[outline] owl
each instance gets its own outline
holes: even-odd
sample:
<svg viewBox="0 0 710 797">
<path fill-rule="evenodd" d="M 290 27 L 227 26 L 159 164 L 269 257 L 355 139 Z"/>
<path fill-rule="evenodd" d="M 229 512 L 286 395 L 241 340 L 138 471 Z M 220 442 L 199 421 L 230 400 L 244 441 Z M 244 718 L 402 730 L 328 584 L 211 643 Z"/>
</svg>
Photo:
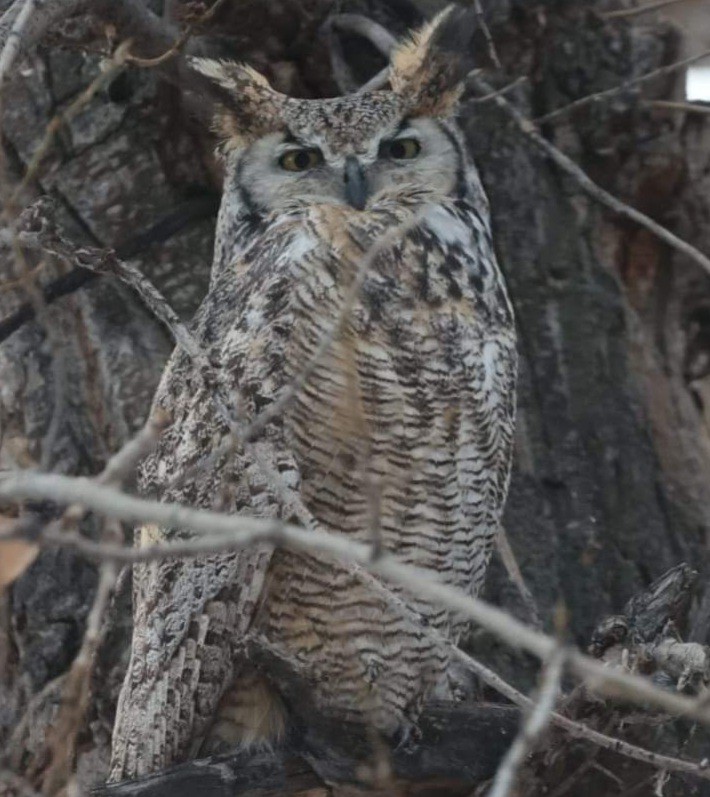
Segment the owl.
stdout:
<svg viewBox="0 0 710 797">
<path fill-rule="evenodd" d="M 209 385 L 184 352 L 174 352 L 154 400 L 173 417 L 153 454 L 142 464 L 140 488 L 146 496 L 227 512 L 282 520 L 379 545 L 385 552 L 475 596 L 480 590 L 500 520 L 509 481 L 515 406 L 516 348 L 513 312 L 493 249 L 488 203 L 454 120 L 470 58 L 473 12 L 447 10 L 393 51 L 388 88 L 322 100 L 287 98 L 247 65 L 198 59 L 192 65 L 216 103 L 215 123 L 226 173 L 209 291 L 194 321 L 193 332 L 214 366 L 217 383 Z M 244 640 L 259 640 L 309 675 L 315 705 L 326 716 L 368 724 L 394 743 L 415 726 L 426 698 L 447 693 L 451 669 L 446 649 L 430 630 L 455 643 L 464 629 L 461 619 L 352 565 L 321 554 L 265 546 L 193 559 L 143 563 L 134 570 L 134 629 L 130 660 L 119 700 L 112 744 L 111 781 L 140 776 L 189 757 L 226 747 L 277 744 L 294 719 L 268 670 L 251 662 Z M 213 400 L 217 388 L 244 423 L 266 417 L 254 439 L 230 444 L 230 425 Z M 147 526 L 137 530 L 137 545 L 191 536 L 176 530 Z"/>
</svg>

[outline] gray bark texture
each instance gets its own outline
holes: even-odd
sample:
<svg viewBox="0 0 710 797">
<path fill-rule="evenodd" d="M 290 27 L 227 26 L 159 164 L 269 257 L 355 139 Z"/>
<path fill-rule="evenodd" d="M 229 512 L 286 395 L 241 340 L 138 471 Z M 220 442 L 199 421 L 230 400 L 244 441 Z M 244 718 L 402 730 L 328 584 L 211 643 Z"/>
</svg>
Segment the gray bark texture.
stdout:
<svg viewBox="0 0 710 797">
<path fill-rule="evenodd" d="M 600 619 L 621 613 L 627 601 L 681 561 L 700 572 L 682 639 L 710 644 L 709 544 L 710 522 L 710 276 L 647 232 L 601 207 L 544 156 L 494 102 L 466 101 L 461 109 L 464 128 L 491 202 L 496 246 L 516 308 L 521 360 L 516 458 L 504 527 L 547 631 L 564 608 L 571 640 L 586 648 Z M 44 193 L 55 197 L 65 229 L 80 244 L 114 248 L 141 268 L 184 319 L 190 319 L 207 287 L 221 172 L 206 125 L 195 118 L 169 66 L 153 69 L 130 67 L 116 75 L 58 135 L 18 202 L 23 207 Z M 114 451 L 141 427 L 172 344 L 166 332 L 129 289 L 108 276 L 88 279 L 61 262 L 31 260 L 48 303 L 32 308 L 27 291 L 9 286 L 19 275 L 6 237 L 0 247 L 0 468 L 38 467 L 72 475 L 96 475 Z M 710 253 L 710 116 L 654 109 L 647 101 L 676 96 L 681 72 L 581 109 L 541 128 L 545 136 L 612 194 L 648 215 L 706 253 Z M 522 75 L 529 78 L 505 96 L 529 118 L 538 117 L 586 95 L 610 88 L 681 57 L 680 34 L 657 15 L 605 20 L 601 13 L 621 3 L 548 0 L 490 0 L 484 7 L 503 68 L 485 73 L 498 89 Z M 32 716 L 17 771 L 38 773 L 42 763 L 28 761 L 44 744 L 41 729 L 56 708 L 56 691 L 47 686 L 65 671 L 78 650 L 97 581 L 95 566 L 65 551 L 46 550 L 0 598 L 0 746 L 7 746 L 20 716 Z M 303 96 L 335 94 L 324 24 L 335 11 L 365 14 L 399 35 L 443 4 L 421 0 L 243 0 L 233 1 L 195 34 L 193 49 L 247 61 L 268 74 L 279 90 Z M 53 117 L 67 108 L 96 76 L 108 44 L 130 36 L 149 56 L 161 51 L 157 30 L 144 30 L 129 3 L 117 2 L 111 16 L 100 8 L 61 20 L 22 55 L 4 92 L 2 130 L 5 183 L 21 181 Z M 578 768 L 581 774 L 566 793 L 585 796 L 653 793 L 653 769 L 589 747 L 557 736 L 530 767 L 528 795 L 550 793 Z M 130 579 L 123 578 L 95 669 L 91 708 L 79 744 L 78 766 L 84 783 L 101 782 L 115 701 L 130 646 Z M 708 740 L 687 723 L 632 724 L 625 737 L 667 753 L 703 759 Z M 466 647 L 525 692 L 535 683 L 536 664 L 473 628 Z M 528 621 L 531 613 L 499 560 L 493 560 L 484 597 Z M 340 49 L 358 83 L 369 79 L 385 63 L 368 41 L 344 33 Z M 201 2 L 133 2 L 177 31 L 209 5 Z M 710 795 L 709 782 L 674 774 L 664 788 L 667 795 Z M 600 707 L 585 707 L 584 720 L 600 726 L 606 721 Z M 51 515 L 53 507 L 35 506 L 34 511 Z"/>
</svg>

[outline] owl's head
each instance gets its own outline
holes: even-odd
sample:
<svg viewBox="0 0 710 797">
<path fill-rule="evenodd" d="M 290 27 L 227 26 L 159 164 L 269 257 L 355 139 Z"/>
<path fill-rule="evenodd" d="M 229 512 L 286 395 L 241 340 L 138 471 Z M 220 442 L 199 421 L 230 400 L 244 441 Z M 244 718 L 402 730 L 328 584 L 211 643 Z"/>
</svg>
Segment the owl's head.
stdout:
<svg viewBox="0 0 710 797">
<path fill-rule="evenodd" d="M 249 205 L 264 213 L 303 203 L 348 204 L 361 211 L 381 193 L 411 187 L 448 195 L 456 189 L 464 168 L 462 149 L 447 119 L 454 113 L 471 61 L 470 44 L 478 23 L 471 9 L 449 8 L 393 51 L 389 71 L 390 88 L 329 99 L 314 100 L 290 98 L 274 90 L 263 76 L 243 64 L 194 58 L 191 65 L 210 81 L 217 107 L 214 126 L 222 142 L 222 151 L 234 167 L 239 188 Z"/>
</svg>

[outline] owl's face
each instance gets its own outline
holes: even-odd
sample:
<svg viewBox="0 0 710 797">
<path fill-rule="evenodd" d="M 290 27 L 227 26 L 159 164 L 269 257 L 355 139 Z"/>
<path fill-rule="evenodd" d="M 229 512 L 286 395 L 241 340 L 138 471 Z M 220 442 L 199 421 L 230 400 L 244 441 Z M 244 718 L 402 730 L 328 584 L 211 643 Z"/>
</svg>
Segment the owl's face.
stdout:
<svg viewBox="0 0 710 797">
<path fill-rule="evenodd" d="M 359 210 L 365 209 L 382 194 L 405 188 L 421 188 L 444 195 L 450 194 L 455 187 L 460 154 L 451 135 L 438 120 L 424 117 L 407 117 L 392 107 L 392 113 L 367 126 L 358 125 L 339 135 L 332 135 L 347 117 L 346 108 L 353 100 L 318 103 L 324 125 L 320 131 L 311 125 L 289 124 L 287 130 L 262 137 L 239 153 L 237 171 L 240 188 L 253 204 L 266 211 L 283 209 L 299 204 L 347 204 Z M 357 111 L 361 113 L 364 97 L 359 97 Z"/>
<path fill-rule="evenodd" d="M 424 189 L 433 194 L 447 195 L 453 192 L 464 166 L 462 150 L 447 118 L 453 115 L 467 70 L 470 40 L 478 22 L 474 14 L 448 9 L 394 52 L 389 73 L 391 89 L 322 100 L 299 100 L 275 92 L 261 75 L 242 65 L 198 59 L 193 62 L 196 69 L 211 80 L 218 93 L 216 127 L 223 140 L 223 151 L 232 162 L 234 178 L 244 203 L 261 214 L 305 204 L 343 204 L 364 211 L 383 194 L 409 188 Z"/>
</svg>

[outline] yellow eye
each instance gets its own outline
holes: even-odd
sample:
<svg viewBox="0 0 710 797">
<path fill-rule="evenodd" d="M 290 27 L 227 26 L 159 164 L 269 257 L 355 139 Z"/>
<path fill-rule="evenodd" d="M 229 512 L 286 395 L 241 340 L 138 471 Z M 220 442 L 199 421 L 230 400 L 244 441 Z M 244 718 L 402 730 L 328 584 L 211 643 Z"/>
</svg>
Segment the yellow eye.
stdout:
<svg viewBox="0 0 710 797">
<path fill-rule="evenodd" d="M 380 157 L 387 157 L 399 160 L 408 159 L 412 159 L 418 156 L 421 150 L 421 146 L 418 140 L 413 138 L 401 138 L 382 143 L 380 150 Z"/>
<path fill-rule="evenodd" d="M 279 165 L 285 170 L 295 172 L 302 172 L 315 167 L 321 163 L 323 159 L 321 152 L 317 149 L 294 149 L 283 154 L 279 159 Z"/>
</svg>

